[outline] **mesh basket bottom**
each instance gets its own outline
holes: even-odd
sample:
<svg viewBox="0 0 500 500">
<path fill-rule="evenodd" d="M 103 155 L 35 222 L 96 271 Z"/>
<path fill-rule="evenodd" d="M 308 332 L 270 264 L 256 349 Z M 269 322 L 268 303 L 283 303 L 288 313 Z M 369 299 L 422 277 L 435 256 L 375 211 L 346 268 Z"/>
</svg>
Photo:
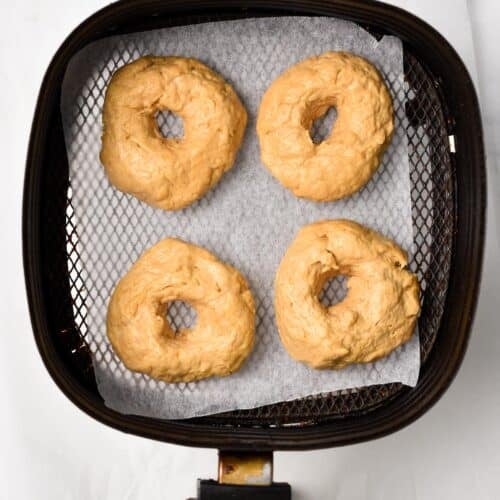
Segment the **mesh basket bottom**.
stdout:
<svg viewBox="0 0 500 500">
<path fill-rule="evenodd" d="M 409 148 L 413 227 L 415 247 L 410 265 L 412 270 L 417 273 L 422 287 L 422 314 L 419 321 L 422 363 L 426 359 L 432 347 L 439 325 L 446 294 L 451 254 L 453 209 L 452 174 L 443 109 L 431 78 L 416 60 L 406 51 L 405 58 L 405 70 L 408 98 L 406 113 L 408 121 L 407 137 Z M 399 392 L 401 384 L 387 384 L 334 392 L 248 410 L 241 410 L 200 418 L 196 420 L 219 424 L 234 423 L 240 425 L 282 425 L 320 421 L 358 412 L 365 412 L 378 406 Z M 86 300 L 93 300 L 92 291 L 85 290 L 83 271 L 80 264 L 80 248 L 75 230 L 74 213 L 72 206 L 72 192 L 69 188 L 66 209 L 67 256 L 69 264 L 72 306 L 79 334 L 84 338 L 88 311 Z"/>
</svg>

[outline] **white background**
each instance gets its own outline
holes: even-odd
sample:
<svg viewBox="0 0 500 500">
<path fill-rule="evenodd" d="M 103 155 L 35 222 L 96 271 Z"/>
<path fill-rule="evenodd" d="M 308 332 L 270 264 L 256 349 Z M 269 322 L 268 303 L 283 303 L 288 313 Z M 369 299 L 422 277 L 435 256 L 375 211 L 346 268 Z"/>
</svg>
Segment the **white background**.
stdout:
<svg viewBox="0 0 500 500">
<path fill-rule="evenodd" d="M 72 1 L 54 0 L 17 2 L 0 0 L 0 115 L 1 166 L 0 227 L 0 306 L 1 322 L 0 371 L 0 499 L 87 500 L 184 499 L 195 494 L 195 478 L 215 477 L 217 459 L 215 450 L 193 449 L 158 443 L 123 434 L 94 421 L 69 402 L 50 379 L 38 355 L 32 335 L 25 296 L 21 248 L 21 207 L 25 157 L 31 120 L 41 79 L 50 59 L 69 32 L 81 21 L 107 2 L 100 0 Z M 441 31 L 461 54 L 477 84 L 482 106 L 488 156 L 489 181 L 488 236 L 481 295 L 469 348 L 462 367 L 452 386 L 436 406 L 410 427 L 383 439 L 350 447 L 309 452 L 275 454 L 275 480 L 291 482 L 295 499 L 466 500 L 498 499 L 500 495 L 500 336 L 496 314 L 500 305 L 499 247 L 498 242 L 500 185 L 499 181 L 500 81 L 500 2 L 489 0 L 391 0 L 423 17 Z"/>
</svg>

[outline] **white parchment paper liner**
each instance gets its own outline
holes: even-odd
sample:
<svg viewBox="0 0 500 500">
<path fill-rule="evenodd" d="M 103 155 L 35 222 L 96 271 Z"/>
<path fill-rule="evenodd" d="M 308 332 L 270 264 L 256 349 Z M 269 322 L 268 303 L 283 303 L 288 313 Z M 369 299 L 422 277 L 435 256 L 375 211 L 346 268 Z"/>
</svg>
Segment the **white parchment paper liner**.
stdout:
<svg viewBox="0 0 500 500">
<path fill-rule="evenodd" d="M 250 408 L 320 393 L 375 384 L 399 382 L 412 386 L 417 382 L 420 364 L 418 335 L 384 359 L 372 364 L 351 366 L 341 371 L 315 371 L 293 361 L 282 347 L 274 322 L 273 301 L 273 279 L 279 261 L 300 227 L 316 220 L 342 217 L 358 221 L 393 239 L 411 253 L 413 240 L 408 155 L 404 106 L 403 48 L 400 39 L 387 36 L 378 41 L 356 24 L 329 18 L 283 17 L 219 22 L 170 28 L 103 39 L 87 46 L 71 59 L 63 84 L 61 107 L 69 163 L 72 204 L 68 209 L 78 238 L 68 242 L 78 253 L 80 258 L 69 263 L 77 323 L 91 348 L 99 391 L 108 406 L 121 412 L 164 418 L 185 418 L 235 409 Z M 225 77 L 234 87 L 248 109 L 249 121 L 244 142 L 235 166 L 208 195 L 182 211 L 166 212 L 151 208 L 133 197 L 120 193 L 110 185 L 99 162 L 102 105 L 106 86 L 113 72 L 122 65 L 146 54 L 187 56 L 200 59 Z M 185 384 L 167 384 L 127 370 L 112 350 L 105 333 L 105 319 L 109 297 L 118 280 L 145 249 L 167 236 L 181 238 L 205 247 L 240 270 L 248 279 L 257 303 L 256 347 L 243 368 L 232 376 Z M 344 50 L 366 57 L 382 72 L 392 93 L 396 117 L 396 133 L 379 171 L 360 192 L 345 200 L 321 204 L 298 199 L 280 185 L 261 164 L 255 128 L 255 120 L 261 96 L 274 78 L 291 65 L 305 58 L 329 50 Z M 167 134 L 179 132 L 179 122 L 171 115 L 163 114 L 161 128 Z M 327 292 L 333 296 L 341 294 L 341 285 L 335 285 Z M 178 308 L 176 321 L 181 322 L 185 309 Z"/>
</svg>

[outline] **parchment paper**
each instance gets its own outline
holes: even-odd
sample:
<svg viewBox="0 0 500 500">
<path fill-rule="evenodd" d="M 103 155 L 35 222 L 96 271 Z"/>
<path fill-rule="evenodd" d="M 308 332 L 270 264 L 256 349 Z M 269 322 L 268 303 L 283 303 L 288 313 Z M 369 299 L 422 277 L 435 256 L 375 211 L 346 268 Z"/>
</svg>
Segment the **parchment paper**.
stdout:
<svg viewBox="0 0 500 500">
<path fill-rule="evenodd" d="M 91 348 L 99 391 L 108 406 L 121 412 L 164 418 L 183 418 L 242 408 L 249 408 L 325 392 L 374 384 L 398 382 L 413 386 L 417 381 L 420 363 L 418 335 L 386 358 L 373 364 L 352 366 L 340 371 L 315 371 L 292 360 L 281 345 L 274 321 L 273 304 L 273 278 L 281 257 L 301 226 L 317 220 L 342 217 L 358 221 L 393 239 L 411 253 L 413 240 L 408 157 L 404 117 L 403 49 L 400 39 L 385 36 L 380 42 L 355 24 L 329 18 L 290 17 L 240 20 L 171 28 L 103 39 L 87 46 L 71 60 L 63 83 L 61 107 L 70 171 L 70 194 L 73 203 L 68 209 L 68 220 L 78 236 L 67 243 L 80 255 L 69 263 L 76 320 Z M 99 162 L 102 105 L 106 86 L 113 72 L 122 65 L 146 54 L 188 56 L 198 58 L 223 75 L 234 87 L 248 109 L 249 121 L 243 145 L 234 167 L 209 194 L 183 211 L 167 212 L 152 208 L 132 197 L 121 193 L 110 185 Z M 116 283 L 145 249 L 167 236 L 178 237 L 205 247 L 236 267 L 248 278 L 257 303 L 256 346 L 240 372 L 226 378 L 215 378 L 188 384 L 167 384 L 127 370 L 113 352 L 105 335 L 105 321 L 108 299 Z M 321 204 L 299 199 L 282 187 L 261 164 L 255 128 L 255 120 L 261 96 L 274 78 L 291 65 L 307 57 L 329 50 L 346 50 L 365 57 L 377 66 L 384 76 L 393 96 L 396 116 L 396 134 L 377 174 L 360 192 L 345 200 Z M 182 129 L 173 115 L 164 112 L 159 118 L 164 134 L 174 135 Z M 169 311 L 174 323 L 182 324 L 190 312 L 177 306 Z M 341 298 L 342 284 L 335 281 L 325 295 Z M 316 133 L 323 136 L 328 132 L 324 123 L 317 126 Z"/>
</svg>

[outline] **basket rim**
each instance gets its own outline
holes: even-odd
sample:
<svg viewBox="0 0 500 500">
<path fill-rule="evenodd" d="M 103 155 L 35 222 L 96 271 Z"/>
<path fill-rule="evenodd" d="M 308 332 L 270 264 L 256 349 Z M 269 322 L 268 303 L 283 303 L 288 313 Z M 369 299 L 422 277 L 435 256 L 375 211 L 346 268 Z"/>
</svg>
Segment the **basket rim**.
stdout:
<svg viewBox="0 0 500 500">
<path fill-rule="evenodd" d="M 192 446 L 231 449 L 285 450 L 310 449 L 344 445 L 381 437 L 404 427 L 426 412 L 443 394 L 457 373 L 466 350 L 479 291 L 486 225 L 486 175 L 482 128 L 478 101 L 471 79 L 461 59 L 448 42 L 433 28 L 418 18 L 401 9 L 374 1 L 352 0 L 257 0 L 250 2 L 243 0 L 176 0 L 166 3 L 161 0 L 124 0 L 101 9 L 78 26 L 61 45 L 49 65 L 40 88 L 29 141 L 25 175 L 22 227 L 25 282 L 34 337 L 42 359 L 51 377 L 66 396 L 82 410 L 100 422 L 125 432 L 162 441 Z M 435 345 L 421 371 L 416 388 L 403 388 L 397 395 L 367 414 L 351 415 L 337 421 L 301 427 L 252 428 L 216 426 L 189 421 L 171 421 L 121 414 L 104 406 L 103 402 L 74 378 L 56 352 L 47 320 L 41 271 L 40 220 L 41 175 L 47 143 L 47 123 L 56 103 L 62 76 L 71 57 L 84 46 L 95 39 L 137 29 L 143 26 L 136 21 L 167 16 L 181 20 L 187 15 L 208 15 L 222 12 L 247 17 L 258 15 L 325 15 L 351 20 L 374 30 L 397 35 L 430 70 L 449 108 L 455 110 L 453 123 L 449 123 L 449 132 L 458 137 L 454 163 L 456 173 L 454 238 L 448 290 L 444 310 Z"/>
</svg>

